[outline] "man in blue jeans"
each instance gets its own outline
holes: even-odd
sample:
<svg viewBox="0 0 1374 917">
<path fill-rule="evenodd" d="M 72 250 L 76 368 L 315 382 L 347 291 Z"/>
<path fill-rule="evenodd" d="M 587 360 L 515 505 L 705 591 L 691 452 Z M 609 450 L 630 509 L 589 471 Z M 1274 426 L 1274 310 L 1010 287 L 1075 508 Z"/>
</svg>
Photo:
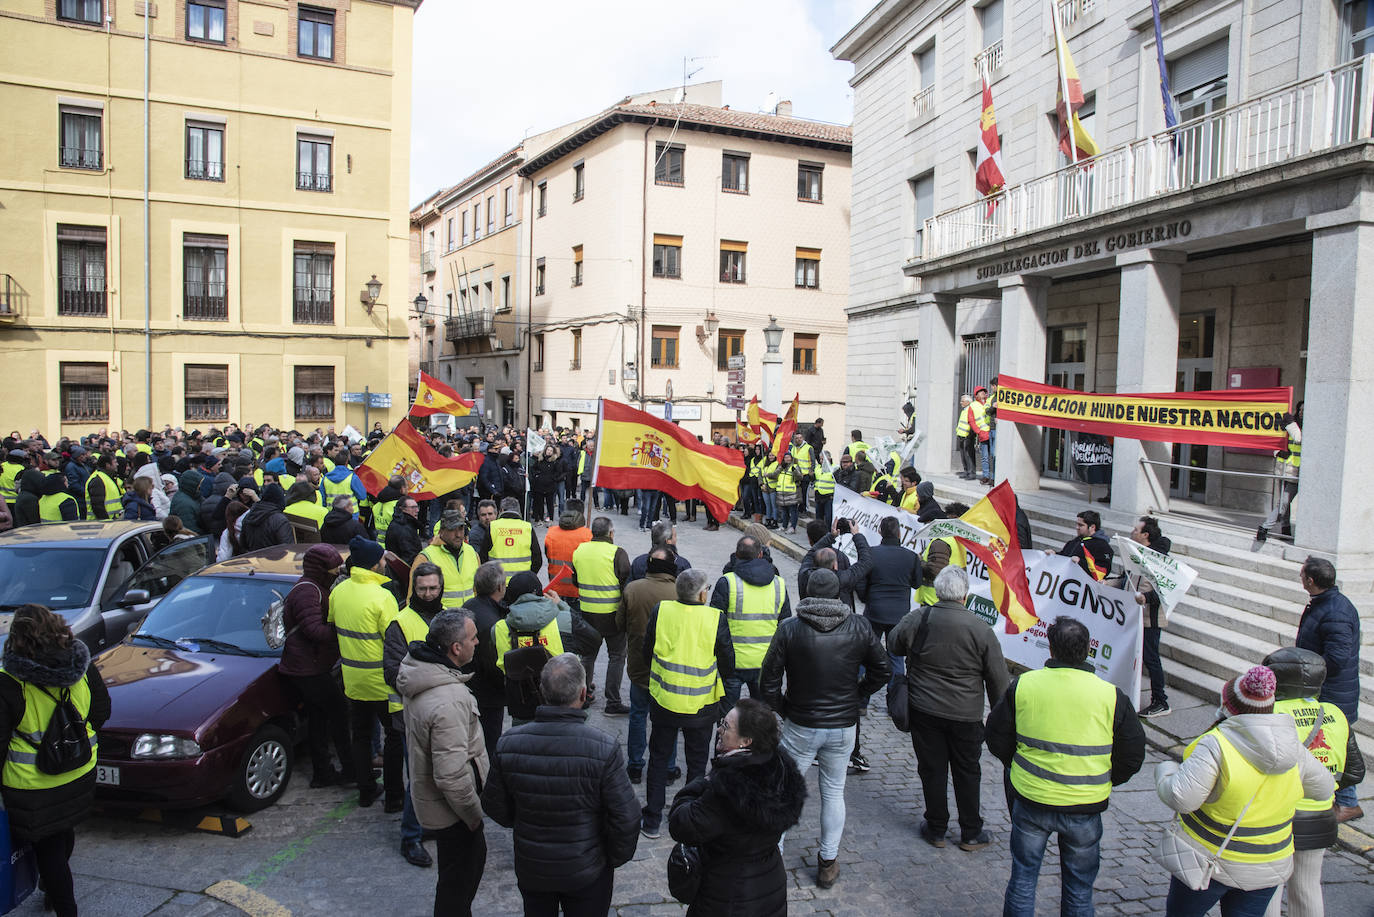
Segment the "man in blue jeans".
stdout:
<svg viewBox="0 0 1374 917">
<path fill-rule="evenodd" d="M 1119 689 L 1097 677 L 1087 660 L 1090 638 L 1087 628 L 1075 618 L 1060 615 L 1047 630 L 1051 657 L 1044 668 L 1015 678 L 988 717 L 985 740 L 990 751 L 1006 765 L 1012 829 L 1011 843 L 1012 869 L 1004 900 L 1003 917 L 1034 917 L 1036 888 L 1046 846 L 1052 834 L 1058 835 L 1062 890 L 1061 917 L 1092 917 L 1092 891 L 1100 865 L 1101 813 L 1107 809 L 1112 786 L 1125 783 L 1144 765 L 1145 737 L 1133 705 Z"/>
<path fill-rule="evenodd" d="M 676 578 L 678 574 L 678 560 L 672 546 L 666 542 L 655 545 L 646 557 L 646 575 L 628 583 L 623 590 L 622 599 L 627 637 L 626 667 L 630 683 L 630 706 L 628 732 L 626 741 L 627 769 L 631 783 L 641 784 L 647 746 L 647 720 L 650 704 L 649 680 L 650 669 L 643 659 L 643 641 L 648 621 L 660 602 L 676 600 Z M 669 761 L 669 784 L 681 776 L 676 764 L 676 744 Z M 656 533 L 661 524 L 655 524 Z"/>
<path fill-rule="evenodd" d="M 761 698 L 784 717 L 781 742 L 784 749 L 802 769 L 815 759 L 820 764 L 821 834 L 816 885 L 830 889 L 838 877 L 838 852 L 846 815 L 844 791 L 850 754 L 854 746 L 860 707 L 868 696 L 888 682 L 892 669 L 886 652 L 867 619 L 854 615 L 848 604 L 838 599 L 839 581 L 833 570 L 815 569 L 808 578 L 808 597 L 798 603 L 796 616 L 781 623 L 763 661 L 760 677 Z M 788 676 L 786 694 L 782 693 L 784 675 Z"/>
<path fill-rule="evenodd" d="M 748 686 L 751 697 L 759 697 L 759 674 L 762 663 L 779 621 L 791 616 L 790 600 L 785 582 L 772 563 L 763 553 L 764 545 L 747 534 L 738 540 L 729 572 L 719 578 L 712 593 L 710 604 L 723 612 L 728 622 L 735 653 L 735 671 L 724 679 L 724 710 L 729 710 L 738 701 L 744 687 Z"/>
</svg>

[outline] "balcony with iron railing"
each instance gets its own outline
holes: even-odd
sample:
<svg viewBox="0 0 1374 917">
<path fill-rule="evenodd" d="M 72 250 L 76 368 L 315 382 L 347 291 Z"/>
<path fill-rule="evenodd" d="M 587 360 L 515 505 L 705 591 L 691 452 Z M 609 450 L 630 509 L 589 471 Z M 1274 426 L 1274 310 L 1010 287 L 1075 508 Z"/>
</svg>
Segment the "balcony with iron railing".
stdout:
<svg viewBox="0 0 1374 917">
<path fill-rule="evenodd" d="M 990 83 L 994 81 L 1001 73 L 1004 61 L 1004 42 L 1001 38 L 984 48 L 975 55 L 973 59 L 975 74 Z"/>
<path fill-rule="evenodd" d="M 422 272 L 427 274 L 436 272 L 437 266 L 437 253 L 432 249 L 424 249 L 421 253 L 421 262 Z"/>
<path fill-rule="evenodd" d="M 1155 198 L 1273 166 L 1371 137 L 1371 121 L 1374 117 L 1374 55 L 1368 55 L 1313 77 L 1184 123 L 1034 179 L 1007 188 L 997 194 L 935 215 L 925 221 L 919 261 L 928 261 L 1112 211 Z"/>
<path fill-rule="evenodd" d="M 185 177 L 190 180 L 219 181 L 224 181 L 224 163 L 217 161 L 211 161 L 192 159 L 187 159 L 185 163 Z"/>
<path fill-rule="evenodd" d="M 191 281 L 186 281 L 184 285 L 183 318 L 187 320 L 214 321 L 228 321 L 226 285 L 222 283 Z"/>
<path fill-rule="evenodd" d="M 935 86 L 931 85 L 923 88 L 913 96 L 913 118 L 919 118 L 923 117 L 932 111 L 934 106 L 934 98 Z"/>
<path fill-rule="evenodd" d="M 318 172 L 297 172 L 296 190 L 302 190 L 320 192 L 332 192 L 332 177 L 330 173 Z"/>
<path fill-rule="evenodd" d="M 98 171 L 102 170 L 102 152 L 99 148 L 79 147 L 62 147 L 60 151 L 60 164 L 64 168 L 80 169 Z"/>
<path fill-rule="evenodd" d="M 1062 27 L 1068 28 L 1091 16 L 1098 6 L 1098 0 L 1058 0 L 1056 7 Z"/>
<path fill-rule="evenodd" d="M 494 334 L 494 316 L 489 312 L 483 311 L 457 315 L 445 321 L 445 339 L 449 341 L 455 341 L 488 336 Z"/>
<path fill-rule="evenodd" d="M 7 318 L 13 318 L 17 313 L 18 309 L 15 301 L 16 295 L 16 285 L 11 275 L 7 273 L 0 273 L 0 317 Z"/>
<path fill-rule="evenodd" d="M 334 324 L 334 304 L 332 290 L 323 290 L 296 287 L 294 293 L 293 321 L 297 324 Z"/>
<path fill-rule="evenodd" d="M 75 284 L 64 283 L 59 293 L 58 314 L 64 316 L 105 316 L 107 312 L 107 292 L 103 289 L 84 289 Z"/>
</svg>

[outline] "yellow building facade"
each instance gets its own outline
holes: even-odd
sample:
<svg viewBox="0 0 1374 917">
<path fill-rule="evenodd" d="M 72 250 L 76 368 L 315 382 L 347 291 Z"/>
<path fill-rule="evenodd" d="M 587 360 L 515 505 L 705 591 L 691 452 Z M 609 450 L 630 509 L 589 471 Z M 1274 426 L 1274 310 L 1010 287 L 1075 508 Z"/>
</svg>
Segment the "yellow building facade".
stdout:
<svg viewBox="0 0 1374 917">
<path fill-rule="evenodd" d="M 295 429 L 363 424 L 363 405 L 341 402 L 345 391 L 391 393 L 391 408 L 371 410 L 371 419 L 392 425 L 407 411 L 406 301 L 408 282 L 412 21 L 421 0 L 162 0 L 0 0 L 0 95 L 11 126 L 0 166 L 0 350 L 10 383 L 0 426 L 54 436 L 123 428 L 264 423 Z"/>
</svg>

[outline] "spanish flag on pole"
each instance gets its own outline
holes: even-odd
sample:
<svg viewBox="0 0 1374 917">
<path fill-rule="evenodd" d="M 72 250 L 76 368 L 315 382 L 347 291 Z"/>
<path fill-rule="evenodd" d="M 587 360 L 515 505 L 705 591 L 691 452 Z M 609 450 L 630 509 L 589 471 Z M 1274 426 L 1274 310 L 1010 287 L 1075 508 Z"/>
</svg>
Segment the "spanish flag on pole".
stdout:
<svg viewBox="0 0 1374 917">
<path fill-rule="evenodd" d="M 416 399 L 409 412 L 410 416 L 422 417 L 437 414 L 448 414 L 454 416 L 467 416 L 475 406 L 475 402 L 464 399 L 453 389 L 421 370 L 417 387 Z"/>
<path fill-rule="evenodd" d="M 1008 482 L 1003 480 L 959 519 L 993 535 L 987 546 L 961 537 L 959 541 L 971 553 L 984 562 L 988 569 L 992 597 L 1005 621 L 1006 633 L 1013 634 L 1026 630 L 1038 620 L 1026 569 L 1016 532 L 1016 498 Z"/>
<path fill-rule="evenodd" d="M 784 417 L 778 425 L 771 446 L 770 451 L 775 459 L 780 462 L 783 455 L 791 446 L 791 439 L 797 428 L 797 419 L 799 411 L 799 393 L 796 393 Z"/>
<path fill-rule="evenodd" d="M 1059 150 L 1073 162 L 1094 157 L 1101 152 L 1100 147 L 1079 121 L 1077 112 L 1085 100 L 1079 75 L 1062 31 L 1057 5 L 1051 0 L 1050 13 L 1055 35 L 1058 66 L 1058 86 L 1056 106 L 1058 122 Z"/>
<path fill-rule="evenodd" d="M 755 434 L 754 440 L 758 438 L 757 434 L 766 430 L 770 443 L 775 432 L 778 419 L 778 415 L 762 409 L 758 402 L 758 397 L 754 396 L 748 407 L 748 425 Z"/>
<path fill-rule="evenodd" d="M 601 399 L 597 426 L 595 485 L 603 488 L 659 490 L 677 499 L 697 499 L 706 503 L 714 519 L 724 520 L 738 499 L 738 486 L 744 471 L 744 460 L 738 451 L 701 442 L 679 426 L 618 402 Z"/>
<path fill-rule="evenodd" d="M 451 458 L 446 458 L 438 454 L 408 420 L 404 419 L 354 471 L 370 493 L 374 496 L 387 486 L 390 477 L 398 475 L 405 479 L 406 493 L 418 500 L 436 499 L 468 484 L 475 478 L 483 460 L 483 454 L 476 452 L 467 453 Z"/>
<path fill-rule="evenodd" d="M 755 443 L 760 441 L 760 436 L 755 430 L 745 423 L 737 421 L 736 426 L 737 442 L 749 444 Z"/>
</svg>

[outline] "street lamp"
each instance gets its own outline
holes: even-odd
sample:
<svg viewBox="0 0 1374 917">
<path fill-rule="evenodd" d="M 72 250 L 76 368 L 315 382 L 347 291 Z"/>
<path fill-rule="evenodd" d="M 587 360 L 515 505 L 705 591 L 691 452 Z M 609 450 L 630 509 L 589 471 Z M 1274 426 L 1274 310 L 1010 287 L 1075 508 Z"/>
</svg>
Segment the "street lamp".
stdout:
<svg viewBox="0 0 1374 917">
<path fill-rule="evenodd" d="M 416 296 L 413 302 L 414 308 L 417 314 L 424 315 L 427 309 L 428 301 L 426 297 L 421 293 Z"/>
<path fill-rule="evenodd" d="M 361 301 L 367 307 L 367 311 L 371 312 L 373 307 L 377 304 L 383 284 L 377 278 L 376 274 L 372 274 L 371 278 L 365 285 L 365 289 L 361 294 Z"/>
<path fill-rule="evenodd" d="M 766 352 L 762 359 L 762 387 L 764 406 L 767 411 L 781 412 L 781 387 L 782 359 L 779 350 L 784 330 L 778 323 L 775 316 L 770 315 L 770 323 L 762 329 L 766 344 Z"/>
<path fill-rule="evenodd" d="M 765 337 L 767 353 L 772 354 L 778 354 L 784 330 L 784 328 L 778 324 L 775 316 L 770 315 L 770 323 L 762 329 Z"/>
</svg>

